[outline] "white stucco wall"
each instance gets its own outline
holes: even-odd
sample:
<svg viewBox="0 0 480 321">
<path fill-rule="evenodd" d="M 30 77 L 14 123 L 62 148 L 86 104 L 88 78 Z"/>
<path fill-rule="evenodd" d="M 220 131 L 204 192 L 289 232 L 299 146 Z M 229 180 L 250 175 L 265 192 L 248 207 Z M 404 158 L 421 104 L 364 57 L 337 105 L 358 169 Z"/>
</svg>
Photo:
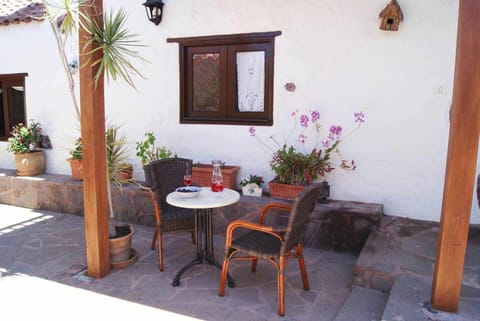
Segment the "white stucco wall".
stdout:
<svg viewBox="0 0 480 321">
<path fill-rule="evenodd" d="M 150 63 L 139 65 L 147 79 L 135 78 L 137 91 L 115 82 L 106 86 L 106 103 L 107 117 L 110 122 L 123 125 L 130 143 L 131 159 L 135 166 L 135 178 L 142 179 L 143 175 L 139 161 L 135 154 L 135 142 L 142 139 L 145 131 L 154 131 L 160 145 L 165 145 L 179 155 L 203 162 L 219 159 L 242 167 L 240 177 L 250 173 L 262 175 L 268 180 L 274 177 L 268 163 L 270 156 L 248 134 L 248 126 L 179 125 L 179 96 L 178 45 L 165 42 L 168 37 L 178 37 L 282 30 L 282 35 L 276 38 L 274 92 L 274 126 L 257 128 L 258 135 L 265 138 L 274 133 L 279 135 L 292 127 L 290 111 L 318 109 L 321 113 L 325 129 L 332 123 L 343 125 L 346 130 L 353 127 L 353 112 L 363 110 L 366 115 L 366 124 L 340 145 L 344 158 L 355 159 L 358 166 L 354 172 L 336 171 L 329 176 L 332 198 L 339 199 L 384 203 L 385 214 L 430 220 L 440 219 L 449 125 L 448 116 L 451 103 L 456 39 L 458 0 L 401 0 L 405 19 L 398 32 L 380 31 L 378 14 L 386 4 L 386 0 L 301 0 L 297 1 L 165 0 L 164 19 L 158 27 L 147 21 L 141 4 L 127 0 L 105 0 L 105 7 L 124 7 L 129 15 L 129 27 L 147 46 L 140 51 Z M 2 54 L 0 73 L 28 72 L 27 85 L 27 114 L 43 124 L 55 147 L 48 152 L 48 172 L 69 174 L 68 149 L 78 132 L 63 69 L 60 64 L 50 27 L 45 23 L 29 23 L 0 28 Z M 0 167 L 14 168 L 12 156 L 5 151 L 5 143 L 0 143 Z M 480 223 L 480 212 L 475 198 L 472 208 L 472 223 Z M 283 86 L 290 81 L 296 84 L 296 92 L 287 92 Z"/>
</svg>

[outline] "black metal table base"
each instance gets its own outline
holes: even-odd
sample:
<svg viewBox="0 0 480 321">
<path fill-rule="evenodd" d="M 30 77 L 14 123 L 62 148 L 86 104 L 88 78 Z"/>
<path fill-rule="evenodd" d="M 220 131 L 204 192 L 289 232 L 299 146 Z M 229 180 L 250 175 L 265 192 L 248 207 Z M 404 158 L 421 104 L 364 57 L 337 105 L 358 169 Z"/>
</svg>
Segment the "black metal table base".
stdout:
<svg viewBox="0 0 480 321">
<path fill-rule="evenodd" d="M 223 266 L 218 262 L 217 262 L 214 255 L 212 223 L 212 209 L 195 209 L 195 215 L 196 245 L 196 257 L 190 262 L 180 269 L 175 276 L 172 282 L 173 287 L 179 286 L 181 276 L 185 271 L 194 266 L 203 263 L 204 261 L 210 265 L 214 265 L 221 270 Z M 231 288 L 235 287 L 235 282 L 231 275 L 227 273 L 228 285 Z"/>
</svg>

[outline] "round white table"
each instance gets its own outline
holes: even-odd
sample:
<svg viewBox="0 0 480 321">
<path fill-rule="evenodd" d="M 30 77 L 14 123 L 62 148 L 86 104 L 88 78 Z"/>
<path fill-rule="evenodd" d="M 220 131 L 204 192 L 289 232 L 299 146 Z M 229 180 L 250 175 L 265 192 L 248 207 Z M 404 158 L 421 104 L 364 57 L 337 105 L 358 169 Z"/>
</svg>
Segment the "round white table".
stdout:
<svg viewBox="0 0 480 321">
<path fill-rule="evenodd" d="M 238 202 L 240 198 L 240 194 L 234 190 L 225 188 L 222 192 L 212 192 L 209 187 L 202 187 L 198 196 L 194 198 L 183 198 L 177 192 L 173 192 L 167 195 L 166 200 L 169 205 L 183 208 L 194 209 L 195 217 L 196 247 L 196 257 L 189 263 L 182 268 L 175 276 L 172 282 L 173 287 L 180 285 L 180 277 L 186 270 L 195 265 L 203 263 L 204 258 L 209 265 L 214 265 L 220 269 L 223 267 L 215 260 L 214 253 L 212 223 L 212 209 L 226 206 L 234 204 Z M 228 284 L 230 288 L 235 286 L 234 279 L 228 274 Z M 204 234 L 204 239 L 202 242 L 202 234 Z"/>
</svg>

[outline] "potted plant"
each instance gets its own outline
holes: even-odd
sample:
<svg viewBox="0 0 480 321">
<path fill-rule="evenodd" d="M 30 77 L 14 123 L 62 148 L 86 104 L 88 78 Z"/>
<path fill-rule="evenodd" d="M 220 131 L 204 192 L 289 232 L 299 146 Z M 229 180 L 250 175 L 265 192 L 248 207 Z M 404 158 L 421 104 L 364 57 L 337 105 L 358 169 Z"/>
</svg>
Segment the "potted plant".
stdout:
<svg viewBox="0 0 480 321">
<path fill-rule="evenodd" d="M 83 180 L 83 176 L 82 155 L 82 142 L 80 137 L 75 140 L 75 144 L 73 150 L 70 151 L 70 153 L 71 157 L 66 160 L 70 163 L 72 179 L 75 180 Z"/>
<path fill-rule="evenodd" d="M 171 157 L 173 153 L 164 146 L 156 147 L 155 144 L 156 139 L 153 132 L 145 132 L 145 140 L 136 142 L 136 156 L 140 157 L 141 163 L 144 170 L 145 176 L 145 186 L 151 186 L 152 182 L 152 178 L 150 172 L 150 167 L 149 165 L 152 161 L 165 158 Z"/>
<path fill-rule="evenodd" d="M 248 175 L 240 181 L 240 185 L 242 186 L 242 191 L 243 195 L 251 196 L 255 196 L 259 197 L 262 196 L 263 187 L 264 183 L 263 179 L 261 176 L 253 175 Z"/>
<path fill-rule="evenodd" d="M 279 143 L 276 139 L 274 135 L 270 136 L 276 145 L 276 149 L 271 148 L 260 140 L 256 135 L 256 131 L 254 127 L 249 128 L 250 136 L 256 137 L 259 143 L 273 152 L 270 166 L 275 175 L 274 181 L 269 182 L 270 194 L 272 196 L 288 199 L 292 199 L 306 186 L 319 178 L 323 178 L 335 168 L 332 162 L 332 153 L 341 156 L 338 146 L 340 144 L 343 130 L 341 126 L 337 125 L 330 125 L 327 137 L 321 138 L 320 112 L 314 110 L 307 114 L 301 114 L 299 117 L 299 111 L 292 112 L 295 122 L 293 133 L 295 129 L 300 128 L 300 132 L 297 135 L 297 144 Z M 307 129 L 312 128 L 316 137 L 314 146 L 306 147 L 307 135 Z M 349 162 L 340 157 L 341 161 L 338 166 L 342 169 L 347 169 L 354 170 L 356 166 L 353 160 Z M 354 112 L 354 119 L 357 124 L 356 130 L 364 121 L 364 116 L 363 112 Z"/>
<path fill-rule="evenodd" d="M 12 128 L 11 135 L 8 139 L 7 151 L 12 152 L 15 157 L 15 162 L 18 176 L 33 176 L 43 174 L 45 171 L 45 167 L 46 161 L 44 151 L 39 147 L 48 148 L 52 148 L 49 144 L 48 137 L 42 135 L 42 129 L 41 124 L 31 119 L 28 126 L 23 123 L 19 123 Z M 43 136 L 47 142 L 46 146 L 41 146 Z"/>
<path fill-rule="evenodd" d="M 132 181 L 133 173 L 133 166 L 131 163 L 123 162 L 118 165 L 118 171 L 117 176 L 118 174 L 118 179 L 123 183 L 127 183 Z"/>
<path fill-rule="evenodd" d="M 123 181 L 120 173 L 130 166 L 126 161 L 127 159 L 126 135 L 120 132 L 120 126 L 109 125 L 105 133 L 106 155 L 108 178 L 113 184 L 121 190 Z M 135 250 L 131 249 L 131 244 L 134 232 L 133 225 L 117 223 L 114 227 L 114 231 L 111 232 L 109 237 L 110 245 L 110 256 L 112 268 L 121 268 L 126 267 L 134 263 L 138 260 L 138 254 Z M 109 203 L 110 217 L 114 219 L 111 188 L 111 184 L 107 184 L 108 200 Z"/>
<path fill-rule="evenodd" d="M 197 163 L 193 164 L 192 169 L 192 182 L 201 186 L 206 186 L 210 187 L 212 181 L 213 167 L 213 160 L 211 164 L 207 164 Z M 241 166 L 229 165 L 225 165 L 226 162 L 220 161 L 221 165 L 220 167 L 223 181 L 223 185 L 225 188 L 234 189 L 238 186 L 237 183 L 237 176 Z"/>
</svg>

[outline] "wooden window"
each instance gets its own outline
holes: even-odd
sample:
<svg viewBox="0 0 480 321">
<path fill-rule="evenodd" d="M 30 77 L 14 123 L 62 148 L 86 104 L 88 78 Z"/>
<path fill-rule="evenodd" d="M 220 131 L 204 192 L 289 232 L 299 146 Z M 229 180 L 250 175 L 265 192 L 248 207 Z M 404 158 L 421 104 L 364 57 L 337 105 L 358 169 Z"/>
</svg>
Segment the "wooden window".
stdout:
<svg viewBox="0 0 480 321">
<path fill-rule="evenodd" d="M 0 75 L 0 140 L 4 141 L 8 139 L 12 127 L 21 122 L 26 123 L 25 106 L 25 81 L 26 73 L 20 74 L 8 74 Z"/>
<path fill-rule="evenodd" d="M 273 82 L 274 60 L 274 38 L 282 33 L 276 32 L 257 33 L 179 38 L 170 38 L 166 41 L 179 43 L 180 79 L 180 123 L 187 123 L 262 125 L 273 125 Z"/>
</svg>

